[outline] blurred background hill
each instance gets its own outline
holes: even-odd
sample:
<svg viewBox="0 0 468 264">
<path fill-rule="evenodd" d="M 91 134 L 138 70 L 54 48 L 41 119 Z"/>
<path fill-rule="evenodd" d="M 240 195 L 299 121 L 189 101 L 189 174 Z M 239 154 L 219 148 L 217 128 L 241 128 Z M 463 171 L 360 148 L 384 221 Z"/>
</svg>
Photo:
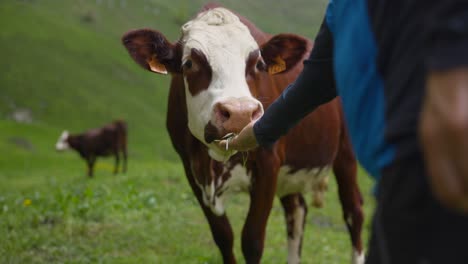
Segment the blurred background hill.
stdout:
<svg viewBox="0 0 468 264">
<path fill-rule="evenodd" d="M 2 0 L 0 4 L 0 129 L 15 132 L 40 130 L 44 132 L 44 144 L 36 146 L 38 151 L 52 148 L 54 142 L 64 128 L 76 132 L 104 124 L 115 118 L 123 118 L 129 122 L 130 150 L 135 158 L 147 154 L 156 159 L 178 160 L 168 140 L 165 128 L 165 114 L 169 77 L 157 76 L 141 70 L 129 57 L 120 42 L 121 35 L 129 29 L 146 27 L 160 30 L 171 40 L 178 39 L 180 26 L 195 14 L 206 1 L 194 0 L 173 0 L 169 1 L 153 0 L 15 0 Z M 295 32 L 312 38 L 316 32 L 326 4 L 325 0 L 308 1 L 304 0 L 274 1 L 261 0 L 251 1 L 226 0 L 219 2 L 249 18 L 263 30 L 270 33 Z M 0 150 L 15 147 L 12 143 L 5 147 L 5 137 L 15 137 L 0 131 Z M 10 120 L 17 120 L 27 124 L 18 124 Z M 32 147 L 36 144 L 26 137 Z"/>
</svg>

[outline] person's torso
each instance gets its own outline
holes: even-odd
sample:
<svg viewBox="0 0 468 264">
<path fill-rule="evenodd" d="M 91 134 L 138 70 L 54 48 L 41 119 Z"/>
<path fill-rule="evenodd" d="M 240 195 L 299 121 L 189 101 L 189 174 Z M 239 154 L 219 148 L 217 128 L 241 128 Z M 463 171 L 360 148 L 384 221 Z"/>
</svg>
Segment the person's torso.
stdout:
<svg viewBox="0 0 468 264">
<path fill-rule="evenodd" d="M 325 17 L 334 37 L 334 69 L 338 92 L 342 98 L 345 115 L 353 146 L 360 162 L 371 175 L 378 178 L 381 169 L 399 157 L 420 152 L 417 137 L 417 125 L 424 89 L 424 59 L 425 37 L 424 26 L 427 15 L 424 1 L 415 1 L 335 0 L 331 2 Z"/>
</svg>

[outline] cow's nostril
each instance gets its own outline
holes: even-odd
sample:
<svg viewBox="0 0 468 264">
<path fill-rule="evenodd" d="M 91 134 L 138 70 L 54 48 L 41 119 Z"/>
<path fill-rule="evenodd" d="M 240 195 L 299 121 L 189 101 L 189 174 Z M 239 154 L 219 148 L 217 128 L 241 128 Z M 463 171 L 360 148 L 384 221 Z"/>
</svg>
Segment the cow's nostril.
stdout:
<svg viewBox="0 0 468 264">
<path fill-rule="evenodd" d="M 218 103 L 215 107 L 215 114 L 217 119 L 223 123 L 227 121 L 231 118 L 232 114 L 229 108 L 226 104 Z"/>
<path fill-rule="evenodd" d="M 229 119 L 231 115 L 229 111 L 225 110 L 221 110 L 221 116 L 226 120 L 228 120 Z"/>
</svg>

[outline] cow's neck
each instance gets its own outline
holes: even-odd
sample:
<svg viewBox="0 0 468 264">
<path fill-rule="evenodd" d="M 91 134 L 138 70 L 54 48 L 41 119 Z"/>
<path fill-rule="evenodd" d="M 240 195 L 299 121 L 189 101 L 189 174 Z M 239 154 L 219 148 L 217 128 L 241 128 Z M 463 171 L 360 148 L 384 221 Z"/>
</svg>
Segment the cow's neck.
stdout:
<svg viewBox="0 0 468 264">
<path fill-rule="evenodd" d="M 180 74 L 174 74 L 171 80 L 170 89 L 168 99 L 166 122 L 167 129 L 174 147 L 179 154 L 180 155 L 187 155 L 186 150 L 188 145 L 192 145 L 192 141 L 196 139 L 191 134 L 187 127 L 188 119 L 183 76 Z"/>
<path fill-rule="evenodd" d="M 79 135 L 69 135 L 67 139 L 67 142 L 71 148 L 77 151 L 82 157 L 83 155 L 83 150 L 81 142 L 82 141 L 81 138 L 83 136 Z"/>
</svg>

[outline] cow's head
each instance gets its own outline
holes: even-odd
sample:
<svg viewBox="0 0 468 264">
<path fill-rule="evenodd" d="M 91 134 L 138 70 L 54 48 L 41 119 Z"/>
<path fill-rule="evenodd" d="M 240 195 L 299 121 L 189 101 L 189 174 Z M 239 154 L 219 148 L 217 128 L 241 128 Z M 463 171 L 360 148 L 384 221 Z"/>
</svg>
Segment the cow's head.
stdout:
<svg viewBox="0 0 468 264">
<path fill-rule="evenodd" d="M 147 70 L 161 74 L 181 75 L 184 79 L 189 129 L 194 136 L 209 147 L 210 156 L 219 161 L 224 160 L 233 154 L 216 146 L 213 141 L 220 138 L 229 133 L 238 133 L 250 122 L 259 118 L 263 115 L 263 105 L 255 98 L 258 81 L 258 76 L 267 72 L 272 74 L 288 70 L 301 61 L 307 49 L 308 41 L 296 35 L 288 34 L 282 34 L 275 36 L 260 46 L 254 39 L 249 30 L 236 15 L 224 8 L 215 8 L 199 14 L 196 18 L 182 26 L 182 35 L 179 41 L 175 43 L 170 42 L 159 32 L 148 29 L 130 31 L 123 36 L 122 41 L 135 61 Z"/>
<path fill-rule="evenodd" d="M 63 151 L 69 149 L 70 147 L 68 143 L 69 132 L 65 130 L 66 131 L 63 131 L 58 140 L 56 144 L 56 150 L 59 151 Z"/>
</svg>

